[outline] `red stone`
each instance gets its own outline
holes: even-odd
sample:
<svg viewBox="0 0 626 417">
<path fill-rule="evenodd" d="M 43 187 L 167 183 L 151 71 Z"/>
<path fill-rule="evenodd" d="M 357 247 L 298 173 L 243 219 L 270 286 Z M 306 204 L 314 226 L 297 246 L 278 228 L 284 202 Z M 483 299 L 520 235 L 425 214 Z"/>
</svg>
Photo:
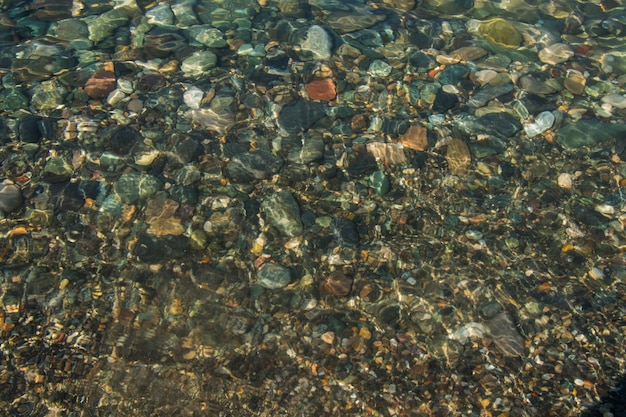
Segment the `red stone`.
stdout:
<svg viewBox="0 0 626 417">
<path fill-rule="evenodd" d="M 333 100 L 336 96 L 336 86 L 335 82 L 331 79 L 327 78 L 328 79 L 321 79 L 312 81 L 305 85 L 305 89 L 310 99 L 315 100 Z"/>
<path fill-rule="evenodd" d="M 116 88 L 116 81 L 115 74 L 110 71 L 99 70 L 94 72 L 85 85 L 85 92 L 93 99 L 99 99 L 106 98 L 110 92 Z"/>
</svg>

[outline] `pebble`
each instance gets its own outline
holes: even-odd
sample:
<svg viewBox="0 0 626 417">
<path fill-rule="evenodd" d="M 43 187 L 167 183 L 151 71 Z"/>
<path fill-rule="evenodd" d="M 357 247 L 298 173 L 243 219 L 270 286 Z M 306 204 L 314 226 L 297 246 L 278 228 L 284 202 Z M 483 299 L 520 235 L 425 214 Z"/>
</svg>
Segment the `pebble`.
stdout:
<svg viewBox="0 0 626 417">
<path fill-rule="evenodd" d="M 257 271 L 257 283 L 261 286 L 267 289 L 277 289 L 282 288 L 290 284 L 291 280 L 291 271 L 287 268 L 281 265 L 269 262 L 262 264 Z"/>
<path fill-rule="evenodd" d="M 576 70 L 571 69 L 567 71 L 564 83 L 565 88 L 573 94 L 579 95 L 583 94 L 585 88 L 586 82 L 586 78 L 581 72 Z"/>
<path fill-rule="evenodd" d="M 502 138 L 508 138 L 512 137 L 523 128 L 518 119 L 506 112 L 494 112 L 483 116 L 477 120 L 482 131 Z"/>
<path fill-rule="evenodd" d="M 468 105 L 471 107 L 479 108 L 484 106 L 490 101 L 513 91 L 515 87 L 511 84 L 506 84 L 495 86 L 487 85 L 478 89 L 468 101 Z"/>
<path fill-rule="evenodd" d="M 261 209 L 270 224 L 274 226 L 282 235 L 291 238 L 302 235 L 303 227 L 300 215 L 300 209 L 297 202 L 291 193 L 287 192 L 279 192 L 271 194 L 261 205 Z"/>
<path fill-rule="evenodd" d="M 534 137 L 539 135 L 552 127 L 555 121 L 555 117 L 553 113 L 549 111 L 544 111 L 537 115 L 534 122 L 529 123 L 525 124 L 524 129 L 526 135 L 530 137 Z"/>
<path fill-rule="evenodd" d="M 389 64 L 382 60 L 373 60 L 368 69 L 368 73 L 376 77 L 386 77 L 390 75 L 393 68 Z"/>
<path fill-rule="evenodd" d="M 568 190 L 572 189 L 573 181 L 572 176 L 568 173 L 561 173 L 558 178 L 557 181 L 557 185 L 561 188 Z"/>
<path fill-rule="evenodd" d="M 183 95 L 183 99 L 186 105 L 192 109 L 196 110 L 200 108 L 204 94 L 202 90 L 195 86 L 191 86 Z"/>
<path fill-rule="evenodd" d="M 601 100 L 604 103 L 608 104 L 618 109 L 625 109 L 626 107 L 626 96 L 625 96 L 621 94 L 614 93 L 604 95 Z"/>
<path fill-rule="evenodd" d="M 574 56 L 574 51 L 569 45 L 561 43 L 555 43 L 539 51 L 538 56 L 540 60 L 544 63 L 551 65 L 556 65 L 565 62 Z"/>
<path fill-rule="evenodd" d="M 21 206 L 23 202 L 23 198 L 22 193 L 19 187 L 13 184 L 0 183 L 0 210 L 5 213 L 9 213 L 16 210 Z"/>
<path fill-rule="evenodd" d="M 94 72 L 85 84 L 85 91 L 92 99 L 101 99 L 106 97 L 116 88 L 117 84 L 116 78 L 114 73 L 110 71 L 99 70 Z"/>
<path fill-rule="evenodd" d="M 232 108 L 232 104 L 234 101 L 233 97 L 227 96 L 215 96 L 211 102 L 209 108 L 201 108 L 193 110 L 190 112 L 192 120 L 207 129 L 218 133 L 219 134 L 224 134 L 235 124 L 235 115 Z"/>
</svg>

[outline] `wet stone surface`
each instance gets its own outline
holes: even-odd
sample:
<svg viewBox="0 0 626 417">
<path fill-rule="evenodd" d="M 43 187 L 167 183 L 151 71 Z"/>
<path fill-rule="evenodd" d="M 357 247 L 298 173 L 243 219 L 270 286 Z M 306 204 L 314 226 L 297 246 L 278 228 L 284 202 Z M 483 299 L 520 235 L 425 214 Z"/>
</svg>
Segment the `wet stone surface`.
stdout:
<svg viewBox="0 0 626 417">
<path fill-rule="evenodd" d="M 38 0 L 30 3 L 3 2 L 0 30 L 0 410 L 10 416 L 522 416 L 619 416 L 623 412 L 626 298 L 626 122 L 626 61 L 622 2 L 395 0 L 283 0 L 82 2 Z"/>
</svg>

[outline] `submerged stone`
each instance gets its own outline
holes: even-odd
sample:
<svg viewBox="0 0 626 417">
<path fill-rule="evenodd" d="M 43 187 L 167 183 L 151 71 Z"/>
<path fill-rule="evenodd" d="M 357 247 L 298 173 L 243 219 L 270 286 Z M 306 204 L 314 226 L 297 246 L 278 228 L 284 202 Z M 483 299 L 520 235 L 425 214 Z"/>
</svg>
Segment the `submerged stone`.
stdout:
<svg viewBox="0 0 626 417">
<path fill-rule="evenodd" d="M 250 182 L 248 181 L 267 179 L 279 171 L 283 164 L 283 162 L 281 158 L 267 151 L 257 150 L 259 151 L 240 153 L 233 156 L 227 165 L 226 170 L 228 176 L 235 182 Z"/>
<path fill-rule="evenodd" d="M 287 192 L 279 192 L 271 195 L 261 204 L 261 208 L 267 218 L 268 222 L 281 232 L 285 236 L 291 238 L 301 235 L 303 231 L 303 227 L 300 215 L 300 209 L 295 199 L 291 193 Z"/>
<path fill-rule="evenodd" d="M 22 193 L 19 187 L 13 184 L 6 184 L 0 183 L 0 209 L 2 212 L 9 213 L 15 210 L 20 207 L 23 201 Z"/>
<path fill-rule="evenodd" d="M 568 123 L 559 130 L 556 135 L 556 141 L 563 146 L 570 149 L 579 148 L 585 146 L 590 147 L 607 144 L 626 136 L 626 124 L 618 124 L 598 121 L 594 119 L 589 120 L 581 120 L 574 123 Z"/>
<path fill-rule="evenodd" d="M 302 100 L 285 105 L 279 114 L 278 121 L 279 126 L 287 132 L 293 134 L 300 133 L 307 130 L 323 117 L 325 116 L 324 105 L 320 103 Z"/>
<path fill-rule="evenodd" d="M 257 283 L 261 286 L 267 289 L 276 289 L 286 287 L 291 281 L 291 273 L 289 269 L 281 265 L 267 262 L 260 266 L 257 272 Z"/>
</svg>

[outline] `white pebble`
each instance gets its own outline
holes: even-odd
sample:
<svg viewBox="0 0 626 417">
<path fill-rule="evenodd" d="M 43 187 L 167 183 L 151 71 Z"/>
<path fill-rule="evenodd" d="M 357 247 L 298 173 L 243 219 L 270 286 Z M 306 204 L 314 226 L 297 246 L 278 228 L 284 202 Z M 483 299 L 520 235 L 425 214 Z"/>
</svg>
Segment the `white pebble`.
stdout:
<svg viewBox="0 0 626 417">
<path fill-rule="evenodd" d="M 198 88 L 194 86 L 192 86 L 183 94 L 183 98 L 185 103 L 189 108 L 194 109 L 199 109 L 204 95 L 204 92 Z"/>
<path fill-rule="evenodd" d="M 572 176 L 568 173 L 561 173 L 558 178 L 557 181 L 557 185 L 561 188 L 569 190 L 572 188 Z"/>
</svg>

